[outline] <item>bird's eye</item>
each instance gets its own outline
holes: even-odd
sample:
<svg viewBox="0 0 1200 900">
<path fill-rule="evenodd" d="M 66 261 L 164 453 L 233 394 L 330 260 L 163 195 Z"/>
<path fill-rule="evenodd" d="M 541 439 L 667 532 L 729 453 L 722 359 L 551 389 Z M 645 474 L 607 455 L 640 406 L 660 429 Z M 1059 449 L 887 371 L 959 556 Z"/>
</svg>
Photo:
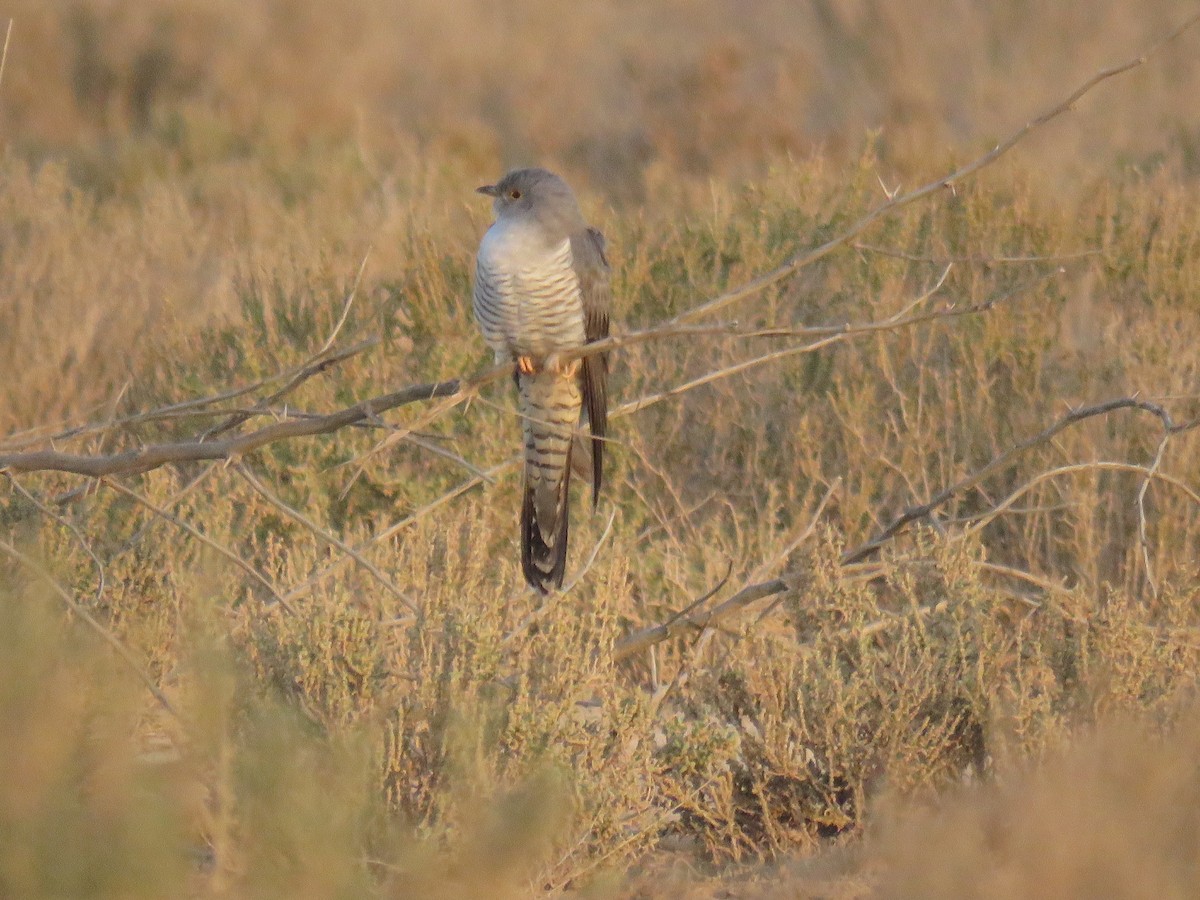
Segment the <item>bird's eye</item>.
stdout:
<svg viewBox="0 0 1200 900">
<path fill-rule="evenodd" d="M 521 198 L 522 192 L 518 189 L 513 188 L 508 193 L 509 198 L 513 200 L 517 200 Z"/>
</svg>

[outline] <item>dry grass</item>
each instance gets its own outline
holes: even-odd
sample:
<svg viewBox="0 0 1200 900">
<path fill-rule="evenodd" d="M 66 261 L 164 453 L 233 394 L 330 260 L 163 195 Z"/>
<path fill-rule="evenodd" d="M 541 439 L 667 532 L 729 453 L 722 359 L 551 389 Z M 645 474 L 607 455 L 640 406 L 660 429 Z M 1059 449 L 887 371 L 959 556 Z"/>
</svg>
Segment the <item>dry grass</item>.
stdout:
<svg viewBox="0 0 1200 900">
<path fill-rule="evenodd" d="M 229 466 L 187 465 L 122 480 L 131 493 L 61 475 L 23 475 L 0 493 L 0 538 L 32 557 L 123 645 L 171 704 L 168 712 L 15 554 L 0 552 L 4 686 L 0 693 L 0 894 L 21 896 L 201 896 L 521 896 L 550 887 L 593 896 L 1032 896 L 1047 884 L 1072 897 L 1112 884 L 1129 896 L 1185 894 L 1194 880 L 1194 766 L 1200 530 L 1193 431 L 1173 435 L 1155 465 L 1162 431 L 1154 417 L 1125 410 L 1077 424 L 1020 456 L 861 564 L 841 565 L 841 552 L 1077 406 L 1139 392 L 1184 422 L 1199 413 L 1200 222 L 1190 101 L 1199 72 L 1191 38 L 978 181 L 935 196 L 723 316 L 744 328 L 883 320 L 948 276 L 926 304 L 997 307 L 782 357 L 614 419 L 613 477 L 600 515 L 577 515 L 571 569 L 597 554 L 571 591 L 545 605 L 522 584 L 516 561 L 515 421 L 507 383 L 442 412 L 407 406 L 366 427 L 262 448 L 241 461 L 278 503 Z M 930 2 L 918 20 L 866 4 L 773 5 L 739 18 L 716 2 L 685 16 L 669 4 L 593 10 L 558 29 L 541 4 L 459 6 L 358 4 L 185 2 L 117 3 L 19 4 L 0 100 L 7 150 L 0 162 L 0 449 L 36 445 L 69 424 L 94 423 L 268 378 L 310 358 L 335 330 L 361 270 L 364 274 L 335 345 L 382 340 L 287 395 L 287 410 L 327 411 L 404 385 L 473 373 L 488 361 L 468 307 L 471 253 L 488 217 L 469 189 L 508 161 L 536 157 L 564 166 L 613 244 L 619 322 L 627 330 L 660 322 L 828 237 L 881 201 L 880 181 L 933 179 L 946 141 L 974 146 L 1165 27 L 1177 4 L 1040 18 Z M 614 392 L 625 403 L 798 341 L 714 335 L 633 345 L 615 359 Z M 611 649 L 627 633 L 665 620 L 729 576 L 717 599 L 781 573 L 795 581 L 782 600 L 615 663 Z M 92 453 L 198 433 L 280 387 L 277 382 L 208 412 L 64 437 L 55 446 Z M 1070 170 L 1086 190 L 1048 193 L 1046 183 Z"/>
</svg>

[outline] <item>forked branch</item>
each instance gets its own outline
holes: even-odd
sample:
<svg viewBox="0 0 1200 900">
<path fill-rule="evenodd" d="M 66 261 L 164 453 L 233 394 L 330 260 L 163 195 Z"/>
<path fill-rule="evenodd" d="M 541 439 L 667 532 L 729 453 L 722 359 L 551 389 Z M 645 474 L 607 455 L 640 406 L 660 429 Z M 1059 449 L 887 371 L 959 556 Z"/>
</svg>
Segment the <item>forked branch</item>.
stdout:
<svg viewBox="0 0 1200 900">
<path fill-rule="evenodd" d="M 364 422 L 374 421 L 379 414 L 410 404 L 448 397 L 448 403 L 436 411 L 439 415 L 453 408 L 484 386 L 510 374 L 510 367 L 501 365 L 472 376 L 410 386 L 329 414 L 295 416 L 247 433 L 209 441 L 203 436 L 192 440 L 144 446 L 113 454 L 97 455 L 76 454 L 53 450 L 0 453 L 0 472 L 19 473 L 57 471 L 92 477 L 139 474 L 167 465 L 201 461 L 232 461 L 261 447 L 279 441 L 329 433 Z M 912 304 L 900 313 L 879 321 L 790 329 L 741 330 L 735 326 L 693 328 L 670 323 L 615 336 L 563 355 L 567 360 L 638 344 L 701 332 L 735 338 L 819 337 L 810 343 L 793 345 L 752 358 L 618 408 L 609 413 L 612 417 L 635 411 L 704 384 L 781 357 L 818 350 L 837 342 L 928 323 L 936 320 L 983 314 L 1019 293 L 1061 272 L 1060 268 L 989 301 L 964 307 L 949 306 L 927 312 L 910 312 Z M 944 277 L 918 301 L 930 297 L 944 282 Z M 408 431 L 388 437 L 389 443 L 407 435 Z M 257 407 L 251 414 L 263 411 Z"/>
<path fill-rule="evenodd" d="M 496 369 L 470 382 L 459 379 L 416 385 L 371 399 L 328 415 L 284 420 L 248 433 L 220 440 L 208 441 L 195 440 L 146 446 L 114 454 L 93 456 L 48 450 L 0 454 L 0 471 L 14 472 L 57 471 L 99 478 L 105 476 L 139 474 L 165 465 L 199 461 L 232 460 L 265 445 L 281 440 L 329 433 L 373 418 L 383 412 L 416 402 L 457 394 L 469 385 L 475 386 L 499 376 Z"/>
</svg>

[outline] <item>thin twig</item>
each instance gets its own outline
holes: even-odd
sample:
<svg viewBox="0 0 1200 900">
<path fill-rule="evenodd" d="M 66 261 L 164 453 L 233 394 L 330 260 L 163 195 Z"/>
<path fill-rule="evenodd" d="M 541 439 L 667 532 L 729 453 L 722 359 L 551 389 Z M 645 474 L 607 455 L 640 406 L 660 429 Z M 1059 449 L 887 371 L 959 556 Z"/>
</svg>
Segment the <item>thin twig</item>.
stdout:
<svg viewBox="0 0 1200 900">
<path fill-rule="evenodd" d="M 604 529 L 595 544 L 584 566 L 579 569 L 571 580 L 560 590 L 552 592 L 536 609 L 531 612 L 501 640 L 501 646 L 506 646 L 526 632 L 547 613 L 557 599 L 568 595 L 592 567 L 597 559 L 601 548 L 610 534 L 616 515 L 616 510 L 612 511 Z M 530 587 L 525 593 L 535 593 Z"/>
<path fill-rule="evenodd" d="M 244 386 L 226 390 L 214 395 L 175 403 L 148 411 L 136 413 L 120 419 L 91 423 L 70 428 L 48 436 L 33 433 L 35 429 L 0 440 L 0 447 L 13 451 L 41 443 L 54 443 L 88 435 L 147 423 L 184 417 L 189 415 L 200 416 L 225 415 L 227 412 L 207 410 L 207 407 L 253 393 L 263 387 L 285 379 L 294 379 L 309 369 L 311 365 L 279 373 Z M 371 338 L 320 361 L 313 375 L 379 344 L 379 338 Z"/>
<path fill-rule="evenodd" d="M 1021 498 L 1040 484 L 1067 475 L 1097 471 L 1111 471 L 1140 475 L 1144 486 L 1155 479 L 1178 489 L 1194 504 L 1200 507 L 1200 494 L 1185 483 L 1174 477 L 1163 473 L 1153 468 L 1135 464 L 1112 461 L 1094 461 L 1064 465 L 1041 472 L 1011 492 L 1004 499 L 987 510 L 963 520 L 969 524 L 957 536 L 961 538 L 968 538 L 978 533 L 1002 514 L 1012 511 L 1012 506 Z"/>
<path fill-rule="evenodd" d="M 338 321 L 322 346 L 317 352 L 316 356 L 321 356 L 329 350 L 347 320 L 360 286 L 367 262 L 370 255 L 371 250 L 369 246 L 361 262 L 351 289 L 344 303 L 341 315 Z"/>
<path fill-rule="evenodd" d="M 561 590 L 562 595 L 570 593 L 593 567 L 598 557 L 600 549 L 610 536 L 617 512 L 615 508 L 610 514 L 609 518 L 600 536 L 597 540 L 583 566 L 578 569 L 573 576 Z"/>
<path fill-rule="evenodd" d="M 341 316 L 319 350 L 303 364 L 293 377 L 279 390 L 258 402 L 250 412 L 235 415 L 225 422 L 202 435 L 201 440 L 208 439 L 238 426 L 256 412 L 265 411 L 280 399 L 296 389 L 299 385 L 313 376 L 323 372 L 337 363 L 379 343 L 379 338 L 372 338 L 339 353 L 326 356 L 345 323 L 357 294 L 370 252 L 369 248 L 361 262 L 352 288 L 344 302 Z"/>
<path fill-rule="evenodd" d="M 1025 582 L 1037 588 L 1047 595 L 1070 595 L 1071 591 L 1061 584 L 1018 568 L 986 560 L 973 560 L 972 565 L 976 568 L 990 573 Z M 1031 601 L 1023 599 L 1025 605 L 1031 605 Z"/>
<path fill-rule="evenodd" d="M 989 256 L 968 255 L 956 256 L 935 256 L 912 254 L 896 249 L 856 242 L 850 245 L 856 250 L 913 262 L 918 262 L 941 265 L 958 264 L 994 265 L 999 264 L 1062 263 L 1103 255 L 1104 251 L 1100 249 L 1095 249 L 1047 255 Z"/>
<path fill-rule="evenodd" d="M 617 642 L 613 650 L 613 661 L 619 662 L 650 646 L 683 634 L 707 628 L 722 619 L 758 600 L 789 590 L 790 582 L 778 577 L 770 581 L 746 587 L 721 604 L 714 610 L 698 610 L 690 615 L 674 618 L 667 623 L 648 627 L 632 634 Z"/>
<path fill-rule="evenodd" d="M 901 329 L 938 320 L 991 312 L 995 307 L 1045 281 L 1062 273 L 1059 269 L 1018 286 L 1002 295 L 981 303 L 965 307 L 955 307 L 897 318 L 893 316 L 881 321 L 834 327 L 823 329 L 828 336 L 805 344 L 786 347 L 709 372 L 688 381 L 625 403 L 608 412 L 610 420 L 641 411 L 651 406 L 702 386 L 786 357 L 812 353 L 856 337 Z M 764 335 L 777 336 L 787 334 L 786 330 L 766 329 L 759 332 Z M 929 296 L 928 291 L 913 302 L 919 302 Z"/>
<path fill-rule="evenodd" d="M 1146 495 L 1152 479 L 1157 475 L 1160 467 L 1171 435 L 1166 433 L 1160 441 L 1153 461 L 1141 483 L 1137 496 L 1139 542 L 1148 585 L 1150 589 L 1151 596 L 1157 598 L 1158 590 L 1154 577 L 1149 551 L 1149 544 L 1145 506 Z"/>
<path fill-rule="evenodd" d="M 910 507 L 896 517 L 876 536 L 864 544 L 843 555 L 843 564 L 859 561 L 869 556 L 911 523 L 927 517 L 935 510 L 966 490 L 989 477 L 1017 457 L 1035 447 L 1046 443 L 1062 431 L 1081 421 L 1125 409 L 1131 409 L 1150 413 L 1160 419 L 1166 433 L 1171 434 L 1185 429 L 1175 423 L 1166 409 L 1159 405 L 1133 397 L 1125 397 L 1073 410 L 1040 432 L 995 456 L 989 463 L 940 491 L 924 503 Z"/>
<path fill-rule="evenodd" d="M 981 303 L 962 307 L 952 305 L 917 315 L 906 315 L 916 306 L 933 296 L 944 284 L 948 271 L 944 273 L 934 285 L 898 311 L 885 319 L 863 322 L 791 327 L 771 327 L 741 328 L 736 321 L 709 325 L 696 325 L 681 323 L 675 319 L 637 331 L 613 334 L 608 338 L 558 353 L 558 358 L 564 362 L 671 338 L 708 336 L 734 339 L 755 338 L 807 337 L 827 339 L 804 348 L 787 348 L 798 352 L 827 346 L 831 339 L 837 340 L 927 323 L 934 320 L 955 318 L 988 312 L 996 306 L 1050 278 L 1063 273 L 1057 270 L 1022 284 L 1004 294 Z"/>
<path fill-rule="evenodd" d="M 464 390 L 447 395 L 442 401 L 422 413 L 415 421 L 398 428 L 376 443 L 371 449 L 335 467 L 340 468 L 355 465 L 354 472 L 340 491 L 340 497 L 344 498 L 366 470 L 367 461 L 403 440 L 413 433 L 432 423 L 450 410 L 461 404 L 469 397 L 473 395 L 474 390 Z M 507 371 L 506 367 L 500 367 L 502 371 Z"/>
<path fill-rule="evenodd" d="M 614 661 L 621 661 L 654 644 L 659 643 L 679 634 L 698 629 L 703 632 L 733 613 L 759 600 L 788 590 L 794 579 L 777 578 L 764 583 L 746 585 L 731 597 L 711 610 L 703 609 L 701 603 L 716 592 L 711 590 L 701 601 L 692 603 L 683 614 L 677 614 L 665 623 L 641 630 L 617 642 L 613 651 Z M 828 490 L 810 517 L 808 523 L 791 545 L 796 547 L 811 535 L 839 483 L 835 482 Z"/>
<path fill-rule="evenodd" d="M 12 486 L 48 518 L 68 529 L 72 534 L 81 548 L 91 560 L 97 571 L 97 586 L 94 599 L 98 605 L 102 600 L 106 586 L 105 567 L 76 524 L 62 515 L 53 510 L 37 498 L 15 479 L 11 475 L 6 473 L 7 478 Z"/>
<path fill-rule="evenodd" d="M 656 661 L 653 666 L 653 680 L 655 687 L 650 699 L 650 716 L 656 718 L 663 702 L 673 688 L 682 686 L 686 681 L 690 660 L 685 660 L 680 664 L 672 678 L 664 684 L 659 682 Z M 716 585 L 674 616 L 668 625 L 689 615 L 695 610 L 702 607 L 726 585 L 732 572 L 732 560 L 729 560 L 725 574 Z M 704 631 L 692 646 L 690 657 L 693 660 L 697 658 L 707 644 L 706 637 L 710 632 Z M 653 661 L 655 648 L 653 644 L 649 649 Z"/>
<path fill-rule="evenodd" d="M 202 469 L 200 473 L 168 499 L 164 506 L 166 510 L 176 506 L 206 480 L 217 468 L 216 463 L 211 463 Z M 147 522 L 130 536 L 119 548 L 116 555 L 121 555 L 133 549 L 149 529 L 152 523 Z"/>
<path fill-rule="evenodd" d="M 784 558 L 812 536 L 827 506 L 842 483 L 840 478 L 829 486 L 804 527 L 796 537 L 788 542 L 787 546 L 769 562 L 758 567 L 739 592 L 715 608 L 709 618 L 700 626 L 701 633 L 691 650 L 690 659 L 696 660 L 715 633 L 715 624 L 726 618 L 735 611 L 763 598 L 747 589 L 754 587 L 753 582 L 780 563 Z M 666 690 L 671 689 L 671 684 L 682 684 L 691 662 L 685 661 Z M 697 613 L 688 613 L 694 618 Z M 793 577 L 786 581 L 794 581 Z"/>
<path fill-rule="evenodd" d="M 360 554 L 371 547 L 381 543 L 455 498 L 484 483 L 493 481 L 507 469 L 514 467 L 521 458 L 514 456 L 461 483 L 359 544 L 353 551 Z M 285 596 L 285 600 L 292 601 L 309 594 L 317 584 L 334 574 L 346 563 L 348 557 L 338 557 L 303 582 L 292 587 Z"/>
<path fill-rule="evenodd" d="M 199 439 L 204 441 L 231 430 L 255 415 L 270 411 L 271 406 L 287 395 L 293 392 L 302 384 L 317 375 L 324 373 L 334 366 L 379 344 L 379 338 L 373 337 L 333 354 L 326 356 L 327 348 L 324 348 L 303 364 L 281 388 L 259 401 L 249 410 L 235 413 L 225 422 L 211 428 L 202 434 Z"/>
<path fill-rule="evenodd" d="M 10 41 L 14 20 L 10 16 L 6 30 L 6 34 L 2 53 L 0 53 L 0 84 L 2 84 L 6 64 Z"/>
<path fill-rule="evenodd" d="M 434 454 L 456 463 L 472 474 L 482 479 L 489 484 L 496 484 L 495 479 L 460 455 L 440 446 L 433 441 L 427 440 L 414 434 L 409 433 L 405 435 L 405 441 Z"/>
<path fill-rule="evenodd" d="M 830 484 L 818 504 L 814 512 L 809 518 L 806 525 L 786 544 L 768 560 L 757 567 L 747 581 L 751 582 L 758 581 L 778 566 L 792 553 L 811 537 L 826 507 L 841 488 L 843 481 L 840 475 Z"/>
</svg>

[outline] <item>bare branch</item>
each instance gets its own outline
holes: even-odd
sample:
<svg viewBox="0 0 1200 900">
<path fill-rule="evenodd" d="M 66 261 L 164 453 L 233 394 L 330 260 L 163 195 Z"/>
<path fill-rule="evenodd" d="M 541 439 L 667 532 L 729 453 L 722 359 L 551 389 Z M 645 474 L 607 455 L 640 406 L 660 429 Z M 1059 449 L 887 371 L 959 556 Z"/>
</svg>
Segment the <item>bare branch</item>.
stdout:
<svg viewBox="0 0 1200 900">
<path fill-rule="evenodd" d="M 369 248 L 360 264 L 351 290 L 345 300 L 340 318 L 321 347 L 297 372 L 283 387 L 271 395 L 260 400 L 250 412 L 236 414 L 227 421 L 202 435 L 201 440 L 210 438 L 236 427 L 255 413 L 267 410 L 280 399 L 294 390 L 307 379 L 326 370 L 344 359 L 379 343 L 379 338 L 372 338 L 346 350 L 326 356 L 347 320 L 357 294 L 370 252 Z"/>
<path fill-rule="evenodd" d="M 995 265 L 1006 264 L 1057 263 L 1070 262 L 1103 255 L 1104 251 L 1099 249 L 1084 250 L 1059 254 L 1009 256 L 1005 255 L 989 256 L 937 256 L 912 254 L 901 250 L 855 242 L 851 246 L 856 250 L 913 262 L 920 262 L 939 265 L 958 264 Z"/>
<path fill-rule="evenodd" d="M 206 466 L 190 481 L 180 489 L 166 502 L 164 509 L 169 510 L 177 505 L 204 482 L 217 468 L 216 463 L 211 463 Z M 123 542 L 117 552 L 118 555 L 129 551 L 141 540 L 150 527 L 150 523 L 146 523 Z"/>
<path fill-rule="evenodd" d="M 456 486 L 353 548 L 355 552 L 361 554 L 369 548 L 386 540 L 413 523 L 466 492 L 481 484 L 492 481 L 506 470 L 516 466 L 521 457 L 514 456 L 462 482 Z M 333 560 L 324 568 L 290 589 L 283 599 L 291 601 L 309 594 L 317 584 L 334 574 L 346 563 L 348 557 L 341 557 Z"/>
<path fill-rule="evenodd" d="M 322 359 L 237 388 L 232 388 L 214 395 L 175 403 L 155 409 L 137 413 L 121 418 L 77 426 L 49 435 L 32 433 L 41 429 L 33 429 L 18 435 L 12 435 L 0 441 L 0 447 L 13 451 L 41 443 L 63 441 L 74 438 L 152 422 L 195 416 L 226 415 L 225 411 L 213 411 L 208 407 L 250 394 L 269 384 L 303 375 L 301 381 L 379 344 L 379 338 L 370 338 Z"/>
<path fill-rule="evenodd" d="M 249 433 L 217 441 L 189 441 L 147 446 L 109 455 L 93 456 L 71 454 L 50 450 L 0 454 L 0 472 L 58 471 L 94 477 L 142 473 L 165 465 L 208 460 L 231 460 L 267 444 L 284 439 L 325 434 L 370 418 L 382 412 L 415 402 L 453 395 L 491 380 L 509 370 L 500 366 L 469 382 L 459 379 L 417 385 L 374 398 L 325 416 L 285 420 Z"/>
<path fill-rule="evenodd" d="M 619 662 L 650 646 L 687 633 L 707 628 L 735 612 L 763 598 L 788 591 L 791 586 L 790 582 L 779 578 L 745 587 L 713 610 L 699 609 L 690 614 L 674 618 L 668 622 L 641 630 L 617 642 L 613 650 L 613 661 Z"/>
<path fill-rule="evenodd" d="M 219 440 L 196 440 L 146 446 L 114 454 L 92 456 L 45 450 L 0 454 L 0 472 L 58 471 L 94 477 L 142 473 L 166 465 L 198 461 L 231 460 L 275 441 L 323 434 L 373 419 L 380 413 L 415 402 L 447 398 L 417 424 L 389 436 L 380 446 L 388 446 L 462 402 L 483 386 L 511 373 L 510 367 L 501 364 L 470 378 L 458 378 L 405 388 L 326 415 L 307 415 L 290 418 L 248 433 Z M 786 347 L 707 374 L 667 390 L 623 405 L 610 412 L 610 418 L 626 415 L 708 383 L 787 356 L 812 352 L 852 338 L 913 326 L 934 320 L 986 313 L 1004 301 L 1063 271 L 1058 270 L 1023 284 L 1001 296 L 979 304 L 909 314 L 913 307 L 932 296 L 944 283 L 947 272 L 935 284 L 899 312 L 880 321 L 793 329 L 757 329 L 743 332 L 727 327 L 718 330 L 668 324 L 603 340 L 560 355 L 566 361 L 640 343 L 704 331 L 738 337 L 823 336 L 808 344 Z M 264 406 L 329 364 L 367 347 L 367 342 L 297 370 L 284 388 L 264 401 Z M 111 425 L 131 424 L 217 399 L 207 398 L 120 420 Z M 78 437 L 84 428 L 67 434 Z M 228 399 L 232 391 L 216 397 Z M 94 430 L 105 430 L 100 426 L 87 426 Z"/>
<path fill-rule="evenodd" d="M 348 318 L 349 314 L 357 295 L 370 253 L 370 246 L 364 255 L 359 267 L 352 287 L 344 303 L 342 312 L 338 321 L 322 346 L 317 352 L 316 356 L 319 357 L 328 351 L 337 337 Z"/>
<path fill-rule="evenodd" d="M 903 328 L 938 320 L 981 314 L 1059 274 L 1064 270 L 1058 269 L 1016 287 L 1002 295 L 977 304 L 960 307 L 948 304 L 945 308 L 908 316 L 913 308 L 933 296 L 944 284 L 948 271 L 943 273 L 936 283 L 896 313 L 878 321 L 794 327 L 740 328 L 736 322 L 707 325 L 680 324 L 678 318 L 642 330 L 617 334 L 575 349 L 559 352 L 558 357 L 564 361 L 587 357 L 602 353 L 669 338 L 707 336 L 737 339 L 747 338 L 811 337 L 825 339 L 811 345 L 789 348 L 782 352 L 810 352 L 844 339 Z"/>
<path fill-rule="evenodd" d="M 104 566 L 76 524 L 49 507 L 37 498 L 14 478 L 6 473 L 11 485 L 42 513 L 46 517 L 66 528 L 72 533 L 80 547 L 91 560 L 97 571 L 97 585 L 95 595 L 95 600 L 98 604 L 103 598 L 106 585 L 106 578 Z"/>
<path fill-rule="evenodd" d="M 960 533 L 965 538 L 979 532 L 1004 512 L 1015 512 L 1013 508 L 1017 501 L 1041 483 L 1066 475 L 1096 471 L 1112 471 L 1140 475 L 1143 488 L 1151 481 L 1158 481 L 1176 488 L 1194 504 L 1200 507 L 1200 495 L 1183 481 L 1159 471 L 1156 466 L 1148 467 L 1130 463 L 1102 460 L 1064 465 L 1041 472 L 1011 492 L 1007 497 L 984 512 L 963 520 L 968 526 Z"/>
<path fill-rule="evenodd" d="M 1152 596 L 1158 597 L 1158 590 L 1154 577 L 1150 558 L 1145 506 L 1145 500 L 1151 480 L 1158 474 L 1171 434 L 1164 435 L 1160 442 L 1152 463 L 1141 483 L 1137 496 L 1138 522 L 1139 542 L 1147 580 Z"/>
<path fill-rule="evenodd" d="M 366 452 L 355 458 L 339 465 L 339 467 L 355 464 L 355 470 L 341 491 L 341 496 L 345 497 L 353 485 L 364 473 L 367 460 L 400 442 L 414 432 L 427 426 L 447 412 L 460 404 L 471 394 L 467 391 L 460 391 L 448 397 L 425 412 L 415 421 L 393 431 Z M 511 371 L 506 367 L 500 367 L 502 372 Z"/>
<path fill-rule="evenodd" d="M 716 588 L 665 623 L 642 630 L 619 641 L 613 651 L 614 661 L 619 662 L 654 644 L 696 629 L 706 630 L 733 613 L 765 597 L 784 592 L 791 586 L 792 579 L 779 578 L 763 583 L 747 585 L 712 610 L 704 609 L 703 605 L 727 580 L 728 574 Z M 840 485 L 837 480 L 826 492 L 809 519 L 809 523 L 789 545 L 785 553 L 789 552 L 811 536 L 826 506 Z"/>
<path fill-rule="evenodd" d="M 441 457 L 456 463 L 472 474 L 491 484 L 496 483 L 495 479 L 469 461 L 464 457 L 440 446 L 436 443 L 408 432 L 404 437 L 405 441 Z"/>
</svg>

